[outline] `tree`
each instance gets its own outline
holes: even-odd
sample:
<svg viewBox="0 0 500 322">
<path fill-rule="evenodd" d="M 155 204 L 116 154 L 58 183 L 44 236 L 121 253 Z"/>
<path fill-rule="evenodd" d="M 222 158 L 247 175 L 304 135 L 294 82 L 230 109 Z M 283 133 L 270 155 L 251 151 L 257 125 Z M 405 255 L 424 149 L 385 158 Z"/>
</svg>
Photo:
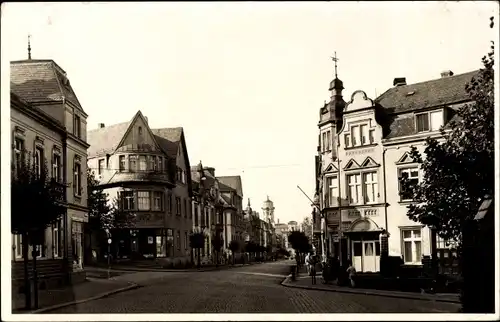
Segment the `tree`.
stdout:
<svg viewBox="0 0 500 322">
<path fill-rule="evenodd" d="M 473 102 L 465 105 L 457 111 L 458 119 L 450 122 L 447 127 L 440 129 L 444 139 L 442 143 L 430 138 L 426 139 L 425 160 L 415 147 L 411 147 L 411 157 L 419 163 L 424 174 L 423 181 L 413 186 L 406 177 L 402 179 L 403 189 L 413 194 L 415 202 L 408 207 L 408 218 L 434 228 L 442 238 L 457 242 L 460 249 L 462 238 L 462 233 L 464 225 L 476 212 L 486 194 L 494 195 L 494 69 L 494 47 L 492 43 L 490 53 L 482 59 L 484 66 L 465 88 Z"/>
<path fill-rule="evenodd" d="M 212 245 L 213 248 L 216 255 L 216 267 L 218 267 L 219 261 L 219 253 L 223 245 L 224 241 L 221 235 L 221 233 L 220 231 L 216 231 L 212 237 L 211 241 Z"/>
<path fill-rule="evenodd" d="M 47 169 L 47 161 L 37 153 L 32 157 L 30 153 L 26 151 L 20 151 L 19 159 L 15 160 L 12 166 L 11 177 L 11 232 L 22 236 L 22 241 L 24 264 L 24 274 L 26 305 L 27 310 L 31 308 L 31 299 L 28 269 L 28 249 L 30 244 L 32 248 L 33 272 L 35 298 L 35 308 L 38 308 L 38 294 L 36 264 L 37 245 L 43 245 L 45 229 L 50 226 L 56 223 L 63 217 L 66 212 L 65 200 L 65 186 L 49 177 Z M 41 248 L 37 251 L 43 251 Z"/>
<path fill-rule="evenodd" d="M 241 248 L 241 247 L 240 243 L 236 240 L 232 240 L 229 245 L 229 249 L 231 250 L 232 254 L 232 264 L 234 265 L 234 258 L 235 253 L 239 252 Z"/>
<path fill-rule="evenodd" d="M 308 249 L 309 241 L 307 237 L 303 232 L 297 231 L 293 231 L 288 235 L 288 240 L 294 250 L 295 250 L 296 254 L 297 263 L 300 264 L 300 254 L 303 253 L 307 252 L 306 249 Z"/>
<path fill-rule="evenodd" d="M 190 243 L 190 247 L 197 250 L 198 264 L 198 268 L 202 267 L 201 266 L 200 249 L 204 247 L 205 241 L 205 236 L 203 232 L 199 231 L 192 231 L 190 234 L 189 239 Z"/>
</svg>

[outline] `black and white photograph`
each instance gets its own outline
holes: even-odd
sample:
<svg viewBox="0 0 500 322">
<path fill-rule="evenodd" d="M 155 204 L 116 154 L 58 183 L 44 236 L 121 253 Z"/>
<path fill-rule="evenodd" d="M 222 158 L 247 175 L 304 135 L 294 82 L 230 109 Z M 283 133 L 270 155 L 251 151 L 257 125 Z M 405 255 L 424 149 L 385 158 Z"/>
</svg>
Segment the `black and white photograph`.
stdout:
<svg viewBox="0 0 500 322">
<path fill-rule="evenodd" d="M 1 7 L 1 179 L 1 264 L 2 320 L 8 321 L 321 320 L 499 320 L 499 254 L 498 159 L 499 83 L 496 63 L 500 21 L 498 1 L 453 1 L 139 2 L 2 2 Z"/>
</svg>

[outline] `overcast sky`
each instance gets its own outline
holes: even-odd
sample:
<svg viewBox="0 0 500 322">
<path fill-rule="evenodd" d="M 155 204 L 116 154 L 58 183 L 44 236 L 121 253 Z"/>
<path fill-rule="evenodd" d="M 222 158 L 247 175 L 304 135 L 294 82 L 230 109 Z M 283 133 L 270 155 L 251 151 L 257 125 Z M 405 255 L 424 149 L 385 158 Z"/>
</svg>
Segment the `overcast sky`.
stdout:
<svg viewBox="0 0 500 322">
<path fill-rule="evenodd" d="M 27 58 L 27 35 L 31 34 L 32 59 L 54 59 L 65 70 L 84 109 L 89 114 L 88 129 L 95 129 L 98 123 L 109 125 L 130 120 L 139 109 L 148 117 L 151 128 L 183 126 L 185 132 L 190 163 L 195 166 L 201 159 L 204 165 L 216 167 L 216 175 L 242 175 L 245 206 L 249 197 L 258 211 L 267 195 L 274 201 L 279 221 L 300 220 L 311 213 L 310 203 L 297 188 L 298 184 L 312 197 L 314 190 L 314 158 L 317 146 L 319 109 L 329 97 L 328 86 L 333 77 L 333 64 L 329 57 L 337 52 L 339 77 L 345 83 L 344 98 L 348 102 L 353 91 L 361 88 L 372 98 L 390 88 L 395 77 L 406 77 L 408 84 L 436 78 L 447 68 L 457 74 L 481 68 L 481 56 L 489 51 L 490 40 L 498 37 L 489 26 L 489 17 L 495 14 L 497 3 L 493 2 L 397 3 L 393 2 L 339 3 L 318 2 L 272 3 L 82 3 L 49 4 L 29 3 L 2 4 L 2 70 L 8 70 L 8 61 Z M 7 89 L 6 82 L 2 81 L 2 97 Z"/>
</svg>

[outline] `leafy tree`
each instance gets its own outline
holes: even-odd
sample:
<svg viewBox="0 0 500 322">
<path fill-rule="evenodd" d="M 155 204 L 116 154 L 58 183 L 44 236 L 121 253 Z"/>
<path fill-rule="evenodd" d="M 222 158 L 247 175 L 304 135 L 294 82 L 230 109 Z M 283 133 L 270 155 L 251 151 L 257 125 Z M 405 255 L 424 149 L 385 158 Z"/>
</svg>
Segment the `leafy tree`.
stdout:
<svg viewBox="0 0 500 322">
<path fill-rule="evenodd" d="M 211 240 L 212 246 L 215 252 L 216 256 L 216 267 L 218 267 L 219 261 L 219 253 L 221 249 L 223 246 L 224 241 L 221 235 L 221 233 L 220 231 L 216 231 L 213 235 Z"/>
<path fill-rule="evenodd" d="M 65 186 L 49 177 L 47 169 L 47 162 L 45 158 L 38 160 L 39 156 L 32 156 L 28 151 L 21 151 L 20 158 L 15 160 L 12 166 L 11 177 L 11 232 L 22 236 L 23 253 L 24 263 L 24 275 L 26 302 L 26 308 L 31 309 L 31 297 L 29 284 L 28 267 L 28 246 L 32 245 L 32 253 L 34 280 L 35 285 L 37 285 L 36 263 L 36 245 L 43 244 L 45 229 L 50 226 L 56 223 L 63 217 L 66 212 L 65 200 Z M 37 287 L 35 287 L 35 309 L 38 305 L 38 296 Z"/>
<path fill-rule="evenodd" d="M 232 263 L 234 266 L 234 257 L 235 253 L 239 252 L 241 248 L 241 247 L 240 243 L 236 240 L 232 240 L 229 245 L 229 249 L 231 250 L 232 254 Z"/>
<path fill-rule="evenodd" d="M 295 250 L 296 254 L 297 263 L 300 264 L 300 260 L 299 260 L 301 252 L 302 253 L 307 252 L 309 241 L 307 237 L 303 232 L 299 231 L 292 231 L 288 236 L 288 240 L 294 250 Z"/>
<path fill-rule="evenodd" d="M 199 231 L 192 231 L 190 234 L 189 238 L 190 246 L 192 250 L 196 249 L 197 250 L 198 264 L 198 268 L 202 267 L 201 266 L 200 249 L 204 247 L 205 241 L 205 236 L 203 232 Z"/>
<path fill-rule="evenodd" d="M 486 194 L 493 195 L 494 189 L 494 48 L 492 44 L 490 53 L 482 59 L 484 66 L 465 88 L 473 103 L 467 104 L 458 110 L 456 120 L 450 122 L 446 127 L 441 129 L 443 137 L 442 143 L 430 138 L 426 139 L 425 158 L 413 146 L 410 153 L 412 158 L 419 162 L 424 174 L 423 181 L 413 186 L 407 178 L 402 179 L 404 191 L 409 191 L 413 194 L 415 202 L 408 207 L 408 218 L 434 228 L 440 237 L 457 242 L 460 249 L 462 238 L 462 232 L 465 224 L 476 212 Z"/>
<path fill-rule="evenodd" d="M 96 231 L 100 230 L 104 228 L 111 228 L 112 224 L 110 217 L 111 208 L 108 203 L 108 195 L 104 193 L 102 188 L 99 187 L 99 180 L 96 179 L 94 171 L 89 168 L 87 170 L 87 178 L 88 196 L 87 205 L 89 209 L 89 219 L 88 226 L 91 231 Z"/>
</svg>

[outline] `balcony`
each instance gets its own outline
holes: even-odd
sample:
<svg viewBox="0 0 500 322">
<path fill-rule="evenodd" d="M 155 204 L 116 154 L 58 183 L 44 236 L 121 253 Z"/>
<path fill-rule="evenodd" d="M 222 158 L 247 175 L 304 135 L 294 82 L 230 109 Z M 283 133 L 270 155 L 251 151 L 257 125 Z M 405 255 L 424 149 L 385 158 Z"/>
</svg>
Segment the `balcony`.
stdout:
<svg viewBox="0 0 500 322">
<path fill-rule="evenodd" d="M 116 186 L 123 183 L 140 183 L 144 182 L 162 184 L 166 185 L 172 188 L 176 185 L 171 181 L 167 171 L 138 170 L 122 170 L 116 172 L 112 174 L 108 180 L 103 179 L 101 183 L 104 186 Z"/>
</svg>

